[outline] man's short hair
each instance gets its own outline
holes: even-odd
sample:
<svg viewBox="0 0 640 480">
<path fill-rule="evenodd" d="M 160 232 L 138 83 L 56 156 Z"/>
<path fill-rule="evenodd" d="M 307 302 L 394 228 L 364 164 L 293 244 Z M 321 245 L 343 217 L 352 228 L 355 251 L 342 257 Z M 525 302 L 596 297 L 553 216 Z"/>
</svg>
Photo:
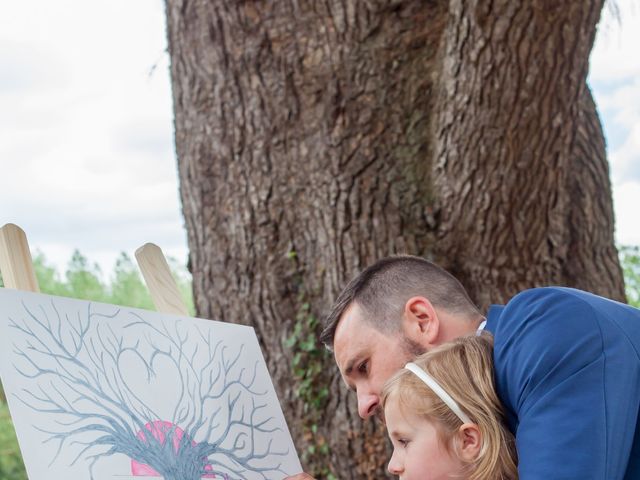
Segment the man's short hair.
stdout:
<svg viewBox="0 0 640 480">
<path fill-rule="evenodd" d="M 369 266 L 348 284 L 338 297 L 325 321 L 325 327 L 319 338 L 328 348 L 332 348 L 337 325 L 348 307 L 356 302 L 363 311 L 365 320 L 378 330 L 384 332 L 393 332 L 400 328 L 403 311 L 407 300 L 414 296 L 422 296 L 428 299 L 434 307 L 456 315 L 475 319 L 481 314 L 459 281 L 444 269 L 420 257 L 405 255 L 400 255 L 384 258 Z"/>
</svg>

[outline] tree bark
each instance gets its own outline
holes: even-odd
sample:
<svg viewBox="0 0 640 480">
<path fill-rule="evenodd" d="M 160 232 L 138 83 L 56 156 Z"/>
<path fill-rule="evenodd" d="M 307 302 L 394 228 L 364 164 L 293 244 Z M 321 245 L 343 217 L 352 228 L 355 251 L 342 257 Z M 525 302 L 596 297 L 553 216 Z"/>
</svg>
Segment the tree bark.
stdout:
<svg viewBox="0 0 640 480">
<path fill-rule="evenodd" d="M 624 299 L 622 274 L 613 241 L 611 194 L 602 131 L 586 82 L 588 60 L 603 2 L 544 2 L 507 0 L 495 2 L 451 0 L 444 46 L 442 85 L 437 121 L 435 179 L 441 221 L 438 230 L 438 258 L 468 286 L 474 298 L 482 305 L 506 300 L 522 289 L 551 284 L 579 286 L 617 299 Z"/>
<path fill-rule="evenodd" d="M 187 227 L 197 315 L 254 326 L 305 467 L 321 477 L 370 478 L 385 476 L 386 443 L 381 425 L 358 419 L 354 397 L 345 390 L 330 357 L 306 339 L 318 330 L 317 318 L 324 314 L 347 281 L 368 264 L 391 253 L 411 253 L 434 259 L 458 276 L 481 306 L 503 301 L 523 288 L 552 283 L 583 288 L 623 299 L 622 277 L 614 246 L 611 199 L 604 145 L 596 112 L 585 82 L 588 58 L 603 1 L 496 1 L 283 1 L 279 2 L 166 0 L 181 198 Z"/>
</svg>

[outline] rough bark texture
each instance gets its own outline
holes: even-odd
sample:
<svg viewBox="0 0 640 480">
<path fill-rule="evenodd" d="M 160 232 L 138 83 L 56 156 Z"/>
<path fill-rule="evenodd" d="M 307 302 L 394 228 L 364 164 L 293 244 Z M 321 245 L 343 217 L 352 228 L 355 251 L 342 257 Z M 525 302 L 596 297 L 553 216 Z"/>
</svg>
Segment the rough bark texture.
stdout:
<svg viewBox="0 0 640 480">
<path fill-rule="evenodd" d="M 555 284 L 579 286 L 618 299 L 623 299 L 622 277 L 613 241 L 612 211 L 608 172 L 599 120 L 585 82 L 589 55 L 603 2 L 546 2 L 504 0 L 489 2 L 451 1 L 445 39 L 441 95 L 437 110 L 435 181 L 441 221 L 438 226 L 438 258 L 467 285 L 475 299 L 484 306 L 491 302 L 505 301 L 519 291 L 532 286 Z"/>
<path fill-rule="evenodd" d="M 602 295 L 625 302 L 625 293 L 621 287 L 623 280 L 613 233 L 614 229 L 613 222 L 614 218 L 609 170 L 606 154 L 603 131 L 589 87 L 583 89 L 579 103 L 576 137 L 571 152 L 569 166 L 570 172 L 579 172 L 570 174 L 567 179 L 567 190 L 571 207 L 568 216 L 569 231 L 568 252 L 568 260 L 564 262 L 564 277 L 570 279 L 573 287 L 594 291 Z"/>
<path fill-rule="evenodd" d="M 551 283 L 577 286 L 622 299 L 622 278 L 613 241 L 610 187 L 599 121 L 584 77 L 602 1 L 488 1 L 222 1 L 166 0 L 182 203 L 188 231 L 196 304 L 199 316 L 254 325 L 301 455 L 311 445 L 329 445 L 305 460 L 305 467 L 326 478 L 331 470 L 338 478 L 371 478 L 385 476 L 386 444 L 380 425 L 358 419 L 354 397 L 344 389 L 330 358 L 317 349 L 306 350 L 301 365 L 313 373 L 311 390 L 300 390 L 300 338 L 318 329 L 314 319 L 324 313 L 347 280 L 369 263 L 390 253 L 407 252 L 435 259 L 459 276 L 481 306 L 504 300 L 522 288 Z M 308 397 L 329 384 L 329 395 L 315 405 Z"/>
</svg>

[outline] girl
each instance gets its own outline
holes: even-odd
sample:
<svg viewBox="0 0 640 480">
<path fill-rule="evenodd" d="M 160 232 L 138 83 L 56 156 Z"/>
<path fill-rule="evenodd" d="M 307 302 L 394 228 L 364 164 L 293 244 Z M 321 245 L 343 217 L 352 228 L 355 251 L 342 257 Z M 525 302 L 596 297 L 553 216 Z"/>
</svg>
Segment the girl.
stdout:
<svg viewBox="0 0 640 480">
<path fill-rule="evenodd" d="M 518 479 L 514 438 L 505 425 L 503 411 L 495 391 L 492 358 L 493 339 L 488 333 L 477 336 L 463 337 L 437 347 L 408 364 L 385 384 L 381 395 L 385 421 L 394 449 L 388 468 L 389 472 L 406 480 L 464 479 L 469 480 L 514 480 Z"/>
</svg>

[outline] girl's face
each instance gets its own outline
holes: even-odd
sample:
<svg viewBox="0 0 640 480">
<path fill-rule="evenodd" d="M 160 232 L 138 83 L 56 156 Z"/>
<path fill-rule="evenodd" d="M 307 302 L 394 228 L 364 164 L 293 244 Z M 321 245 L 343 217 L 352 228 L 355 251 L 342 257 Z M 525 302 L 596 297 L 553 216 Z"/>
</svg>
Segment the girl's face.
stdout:
<svg viewBox="0 0 640 480">
<path fill-rule="evenodd" d="M 402 480 L 418 480 L 461 479 L 468 478 L 464 471 L 464 464 L 453 452 L 449 452 L 438 438 L 435 426 L 432 422 L 420 416 L 403 411 L 396 398 L 392 395 L 387 400 L 385 407 L 385 413 L 386 426 L 394 448 L 393 454 L 388 466 L 388 471 Z"/>
</svg>

